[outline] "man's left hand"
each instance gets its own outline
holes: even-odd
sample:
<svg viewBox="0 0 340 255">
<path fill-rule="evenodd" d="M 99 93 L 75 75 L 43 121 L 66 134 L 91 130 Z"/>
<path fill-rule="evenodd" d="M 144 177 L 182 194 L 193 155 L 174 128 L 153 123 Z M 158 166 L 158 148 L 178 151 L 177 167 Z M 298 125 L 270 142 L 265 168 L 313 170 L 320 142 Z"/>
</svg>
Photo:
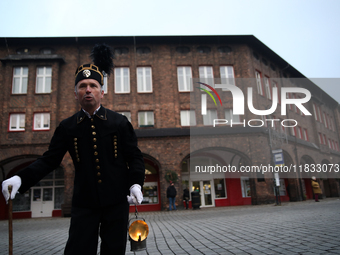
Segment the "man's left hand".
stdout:
<svg viewBox="0 0 340 255">
<path fill-rule="evenodd" d="M 127 196 L 128 203 L 131 204 L 141 204 L 143 200 L 143 195 L 141 190 L 141 186 L 137 184 L 135 184 L 130 187 L 130 196 Z"/>
</svg>

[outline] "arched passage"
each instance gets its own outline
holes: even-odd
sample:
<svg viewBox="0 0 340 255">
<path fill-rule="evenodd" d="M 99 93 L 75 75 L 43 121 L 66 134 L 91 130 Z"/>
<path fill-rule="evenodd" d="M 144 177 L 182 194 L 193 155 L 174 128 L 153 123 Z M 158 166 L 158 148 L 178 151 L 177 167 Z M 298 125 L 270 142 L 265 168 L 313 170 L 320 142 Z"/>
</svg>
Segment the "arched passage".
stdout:
<svg viewBox="0 0 340 255">
<path fill-rule="evenodd" d="M 182 187 L 188 187 L 190 192 L 199 192 L 200 196 L 201 207 L 207 207 L 251 204 L 252 192 L 256 192 L 251 174 L 247 173 L 242 173 L 239 171 L 241 166 L 250 165 L 250 161 L 248 157 L 241 152 L 221 147 L 215 147 L 196 151 L 186 156 L 183 160 L 181 166 Z"/>
<path fill-rule="evenodd" d="M 34 186 L 23 194 L 17 194 L 13 202 L 13 218 L 19 218 L 44 217 L 61 216 L 61 206 L 64 202 L 64 169 L 60 166 L 45 177 Z M 2 173 L 2 178 L 5 179 L 10 178 L 36 160 L 37 155 L 21 155 L 4 160 L 0 162 L 0 166 Z M 0 219 L 4 219 L 7 218 L 7 207 L 4 199 L 1 195 L 0 204 Z"/>
<path fill-rule="evenodd" d="M 160 182 L 159 174 L 160 172 L 160 165 L 158 161 L 152 157 L 148 155 L 144 154 L 143 156 L 145 165 L 145 178 L 143 188 L 143 200 L 142 204 L 137 206 L 138 211 L 157 211 L 161 210 Z M 134 212 L 135 210 L 134 206 L 130 205 L 130 212 Z"/>
</svg>

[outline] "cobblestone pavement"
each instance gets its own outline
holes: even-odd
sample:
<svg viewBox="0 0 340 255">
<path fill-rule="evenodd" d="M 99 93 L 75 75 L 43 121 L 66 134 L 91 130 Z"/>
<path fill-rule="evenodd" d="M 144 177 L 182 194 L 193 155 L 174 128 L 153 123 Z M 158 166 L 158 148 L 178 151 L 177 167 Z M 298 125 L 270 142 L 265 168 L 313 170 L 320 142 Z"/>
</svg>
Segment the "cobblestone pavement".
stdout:
<svg viewBox="0 0 340 255">
<path fill-rule="evenodd" d="M 139 216 L 144 217 L 149 226 L 150 231 L 147 240 L 147 250 L 134 253 L 138 255 L 153 254 L 167 255 L 172 254 L 260 254 L 340 254 L 340 199 L 330 198 L 322 200 L 319 204 L 312 201 L 284 203 L 280 206 L 269 205 L 253 206 L 222 207 L 197 210 L 182 210 L 167 212 L 149 212 L 139 213 Z M 42 255 L 62 254 L 65 245 L 70 218 L 42 218 L 35 219 L 14 220 L 13 226 L 14 230 L 14 255 L 29 255 L 33 254 Z M 7 221 L 0 221 L 0 254 L 8 254 L 8 236 Z M 131 255 L 130 246 L 128 241 L 127 246 L 127 254 Z M 134 217 L 134 213 L 129 216 Z"/>
</svg>

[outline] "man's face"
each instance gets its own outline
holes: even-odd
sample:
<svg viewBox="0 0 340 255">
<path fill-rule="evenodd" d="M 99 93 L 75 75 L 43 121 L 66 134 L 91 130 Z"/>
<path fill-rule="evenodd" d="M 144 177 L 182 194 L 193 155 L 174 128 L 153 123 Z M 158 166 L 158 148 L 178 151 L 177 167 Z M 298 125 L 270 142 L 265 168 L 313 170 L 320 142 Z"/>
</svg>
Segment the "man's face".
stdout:
<svg viewBox="0 0 340 255">
<path fill-rule="evenodd" d="M 91 114 L 99 107 L 101 103 L 101 99 L 103 98 L 104 92 L 101 88 L 101 85 L 96 80 L 92 79 L 83 79 L 76 85 L 75 92 L 74 92 L 76 100 L 78 100 L 82 108 Z"/>
</svg>

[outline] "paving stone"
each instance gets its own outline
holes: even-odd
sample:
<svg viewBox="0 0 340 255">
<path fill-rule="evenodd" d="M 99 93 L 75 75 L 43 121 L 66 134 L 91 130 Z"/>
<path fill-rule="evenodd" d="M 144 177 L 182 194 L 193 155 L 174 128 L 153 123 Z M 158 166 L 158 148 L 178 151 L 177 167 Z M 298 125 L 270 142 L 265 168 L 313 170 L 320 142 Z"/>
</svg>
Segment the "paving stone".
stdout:
<svg viewBox="0 0 340 255">
<path fill-rule="evenodd" d="M 322 204 L 307 202 L 283 203 L 279 208 L 271 205 L 206 208 L 199 210 L 179 210 L 172 212 L 144 212 L 140 213 L 149 225 L 149 235 L 147 241 L 147 250 L 135 253 L 130 251 L 130 244 L 128 241 L 126 255 L 163 255 L 174 254 L 178 255 L 187 254 L 221 254 L 225 255 L 232 254 L 295 254 L 311 255 L 316 254 L 340 254 L 340 245 L 338 233 L 340 226 L 340 201 L 336 199 L 324 199 Z M 41 218 L 39 219 L 32 219 L 14 220 L 13 224 L 14 232 L 14 255 L 47 255 L 62 254 L 68 236 L 69 218 Z M 0 221 L 0 255 L 8 254 L 8 238 L 7 221 Z"/>
</svg>

